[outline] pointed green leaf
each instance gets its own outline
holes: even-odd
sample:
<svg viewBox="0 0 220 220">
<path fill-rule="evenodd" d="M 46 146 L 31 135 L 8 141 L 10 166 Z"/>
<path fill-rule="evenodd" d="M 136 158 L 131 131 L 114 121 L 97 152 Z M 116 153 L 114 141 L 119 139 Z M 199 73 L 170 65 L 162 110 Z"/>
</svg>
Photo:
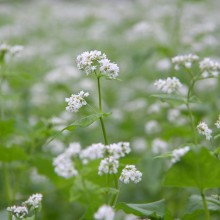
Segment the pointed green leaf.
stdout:
<svg viewBox="0 0 220 220">
<path fill-rule="evenodd" d="M 143 217 L 148 217 L 155 218 L 159 219 L 164 217 L 165 215 L 165 202 L 164 200 L 160 200 L 155 202 L 142 204 L 136 204 L 120 203 L 116 205 L 116 209 L 118 210 L 122 210 L 127 213 L 132 214 Z"/>
<path fill-rule="evenodd" d="M 208 188 L 220 187 L 220 161 L 214 157 L 206 148 L 202 148 L 197 151 L 190 151 L 182 157 L 180 161 L 176 163 L 170 168 L 166 174 L 164 182 L 164 186 L 183 187 L 189 187 L 198 188 L 201 190 Z"/>
</svg>

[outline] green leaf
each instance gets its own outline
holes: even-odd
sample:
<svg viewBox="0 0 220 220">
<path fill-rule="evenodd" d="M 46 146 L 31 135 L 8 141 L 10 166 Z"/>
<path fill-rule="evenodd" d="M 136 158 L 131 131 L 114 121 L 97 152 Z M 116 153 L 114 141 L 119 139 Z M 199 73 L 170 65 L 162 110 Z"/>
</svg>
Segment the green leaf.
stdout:
<svg viewBox="0 0 220 220">
<path fill-rule="evenodd" d="M 189 187 L 198 188 L 201 190 L 208 188 L 220 187 L 220 161 L 213 156 L 211 154 L 206 148 L 201 148 L 196 151 L 191 150 L 187 154 L 182 157 L 180 161 L 176 163 L 170 168 L 166 174 L 164 182 L 164 186 L 183 187 Z"/>
<path fill-rule="evenodd" d="M 5 162 L 19 161 L 26 160 L 28 157 L 23 148 L 17 146 L 13 146 L 9 148 L 8 148 L 1 146 L 0 147 L 0 161 Z"/>
<path fill-rule="evenodd" d="M 203 202 L 201 196 L 197 195 L 192 195 L 190 198 L 188 203 L 187 204 L 186 210 L 186 214 L 190 214 L 193 213 L 198 210 L 204 210 Z M 220 201 L 212 197 L 206 197 L 207 205 L 209 210 L 214 211 L 220 211 Z"/>
<path fill-rule="evenodd" d="M 122 210 L 126 213 L 132 214 L 143 217 L 147 217 L 159 219 L 164 217 L 165 215 L 165 200 L 156 201 L 156 202 L 141 204 L 136 204 L 120 203 L 116 205 L 116 209 L 118 210 Z"/>
<path fill-rule="evenodd" d="M 14 120 L 11 119 L 9 120 L 0 121 L 0 138 L 4 138 L 11 134 L 12 132 L 13 134 L 14 128 Z"/>
</svg>

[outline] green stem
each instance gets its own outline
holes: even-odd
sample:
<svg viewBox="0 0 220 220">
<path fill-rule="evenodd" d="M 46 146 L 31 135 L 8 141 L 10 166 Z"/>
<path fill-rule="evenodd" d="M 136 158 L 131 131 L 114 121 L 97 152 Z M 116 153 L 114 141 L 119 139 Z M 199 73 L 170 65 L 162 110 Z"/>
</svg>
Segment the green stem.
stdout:
<svg viewBox="0 0 220 220">
<path fill-rule="evenodd" d="M 207 202 L 205 197 L 204 192 L 202 189 L 200 193 L 202 198 L 204 209 L 206 220 L 210 220 L 210 214 L 208 209 Z"/>
<path fill-rule="evenodd" d="M 102 112 L 102 102 L 101 93 L 100 78 L 101 77 L 97 76 L 98 86 L 99 103 L 99 110 L 101 114 Z M 108 141 L 105 127 L 102 115 L 100 118 L 100 121 L 103 134 L 105 145 L 108 145 Z"/>
<path fill-rule="evenodd" d="M 114 207 L 116 204 L 119 196 L 120 190 L 118 186 L 118 181 L 116 176 L 114 173 L 114 177 L 115 187 L 118 191 L 114 197 L 113 197 L 111 205 Z"/>
<path fill-rule="evenodd" d="M 196 128 L 195 124 L 194 119 L 190 105 L 190 101 L 191 93 L 195 84 L 196 80 L 194 79 L 193 79 L 188 91 L 187 98 L 187 102 L 186 104 L 189 115 L 190 120 L 193 133 L 194 139 L 194 143 L 196 144 L 198 143 L 197 136 Z"/>
</svg>

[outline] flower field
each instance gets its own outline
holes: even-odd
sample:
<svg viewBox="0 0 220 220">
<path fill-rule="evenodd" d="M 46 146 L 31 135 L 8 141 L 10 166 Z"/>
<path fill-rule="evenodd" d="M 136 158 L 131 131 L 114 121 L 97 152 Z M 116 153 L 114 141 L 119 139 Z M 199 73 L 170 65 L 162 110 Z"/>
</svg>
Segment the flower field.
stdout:
<svg viewBox="0 0 220 220">
<path fill-rule="evenodd" d="M 141 220 L 220 220 L 220 88 L 219 84 L 220 66 L 220 1 L 216 0 L 135 0 L 90 1 L 58 0 L 9 0 L 1 0 L 0 5 L 0 220 Z"/>
</svg>

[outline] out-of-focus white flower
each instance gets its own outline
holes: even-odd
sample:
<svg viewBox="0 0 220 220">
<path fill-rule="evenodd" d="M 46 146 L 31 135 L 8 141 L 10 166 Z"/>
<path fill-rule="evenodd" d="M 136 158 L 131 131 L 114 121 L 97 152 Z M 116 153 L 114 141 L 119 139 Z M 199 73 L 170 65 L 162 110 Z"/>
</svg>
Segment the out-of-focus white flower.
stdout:
<svg viewBox="0 0 220 220">
<path fill-rule="evenodd" d="M 141 153 L 145 152 L 147 148 L 147 144 L 145 139 L 141 137 L 137 137 L 133 139 L 131 144 L 132 148 L 132 152 L 133 151 L 137 153 Z"/>
<path fill-rule="evenodd" d="M 185 124 L 186 121 L 184 117 L 181 116 L 181 114 L 180 110 L 175 108 L 176 109 L 169 109 L 167 113 L 167 118 L 169 122 L 179 125 L 181 125 Z"/>
<path fill-rule="evenodd" d="M 124 220 L 137 220 L 138 218 L 139 217 L 132 214 L 129 214 L 125 216 Z"/>
<path fill-rule="evenodd" d="M 151 134 L 159 132 L 161 129 L 159 123 L 155 120 L 150 120 L 152 121 L 148 121 L 145 125 L 145 131 L 147 134 Z"/>
<path fill-rule="evenodd" d="M 36 209 L 40 207 L 43 196 L 42 194 L 38 193 L 36 194 L 34 194 L 29 197 L 28 200 L 27 200 L 22 204 L 24 205 L 28 205 L 26 206 L 31 207 L 35 209 Z"/>
<path fill-rule="evenodd" d="M 199 133 L 200 134 L 201 134 L 205 136 L 207 140 L 210 140 L 212 137 L 211 133 L 212 135 L 212 130 L 208 128 L 208 126 L 205 122 L 201 122 L 197 125 L 197 129 Z"/>
<path fill-rule="evenodd" d="M 152 143 L 152 152 L 155 154 L 159 154 L 167 152 L 168 148 L 168 143 L 158 138 L 157 138 L 153 140 Z"/>
<path fill-rule="evenodd" d="M 215 124 L 217 128 L 220 128 L 220 114 L 218 118 L 218 119 Z"/>
<path fill-rule="evenodd" d="M 28 215 L 28 209 L 24 206 L 10 206 L 12 207 L 8 207 L 7 210 L 9 212 L 12 214 L 12 219 L 14 220 L 18 219 L 22 219 L 26 216 Z"/>
<path fill-rule="evenodd" d="M 2 44 L 0 44 L 0 53 L 4 54 L 10 51 L 10 46 L 8 44 L 4 43 Z"/>
<path fill-rule="evenodd" d="M 85 149 L 81 150 L 80 154 L 79 155 L 80 158 L 84 164 L 88 163 L 88 161 L 97 159 L 102 158 L 104 157 L 105 149 L 105 145 L 104 145 L 101 143 L 96 143 L 98 144 L 93 144 Z"/>
<path fill-rule="evenodd" d="M 178 78 L 174 77 L 172 78 L 168 77 L 167 79 L 161 79 L 157 80 L 154 84 L 156 88 L 162 92 L 169 94 L 179 91 L 179 90 L 182 86 L 182 84 L 180 82 Z"/>
<path fill-rule="evenodd" d="M 186 146 L 186 147 L 173 150 L 172 153 L 171 165 L 172 164 L 173 164 L 181 160 L 179 159 L 186 154 L 190 149 L 190 147 Z"/>
<path fill-rule="evenodd" d="M 201 68 L 202 75 L 204 78 L 211 77 L 217 77 L 219 75 L 220 71 L 220 63 L 212 60 L 209 58 L 204 58 L 199 64 L 200 70 Z"/>
<path fill-rule="evenodd" d="M 118 172 L 119 163 L 117 159 L 111 156 L 110 157 L 104 158 L 100 163 L 98 170 L 98 174 L 101 175 L 105 173 L 106 174 L 113 174 Z"/>
<path fill-rule="evenodd" d="M 87 104 L 86 100 L 84 98 L 89 96 L 89 93 L 87 92 L 85 93 L 84 91 L 80 91 L 76 96 L 76 94 L 72 94 L 70 98 L 66 98 L 65 101 L 68 102 L 68 106 L 66 108 L 67 111 L 72 112 L 78 112 L 78 111 L 82 106 Z"/>
<path fill-rule="evenodd" d="M 74 143 L 70 143 L 68 148 L 65 150 L 65 154 L 69 156 L 70 157 L 71 157 L 80 153 L 81 147 L 79 143 L 77 142 L 72 142 Z"/>
<path fill-rule="evenodd" d="M 130 182 L 132 182 L 136 183 L 140 182 L 142 177 L 142 173 L 136 169 L 137 168 L 133 165 L 125 165 L 127 166 L 123 169 L 121 174 L 119 180 L 124 183 L 127 184 Z"/>
<path fill-rule="evenodd" d="M 24 48 L 23 46 L 19 45 L 15 45 L 10 48 L 10 52 L 13 56 L 16 55 L 21 52 Z"/>
<path fill-rule="evenodd" d="M 115 213 L 112 207 L 107 205 L 103 205 L 103 207 L 102 205 L 94 215 L 94 218 L 97 220 L 112 220 L 114 219 Z"/>
<path fill-rule="evenodd" d="M 106 146 L 107 154 L 117 159 L 121 158 L 119 157 L 124 157 L 125 155 L 130 153 L 131 149 L 130 148 L 130 143 L 126 142 L 117 142 L 119 143 L 114 143 Z"/>
<path fill-rule="evenodd" d="M 103 75 L 107 76 L 110 79 L 115 79 L 118 77 L 119 73 L 119 66 L 118 68 L 117 64 L 113 63 L 108 59 L 107 59 L 106 55 L 101 53 L 101 51 L 94 50 L 89 52 L 87 51 L 78 56 L 77 57 L 77 66 L 79 70 L 84 70 L 86 73 L 88 75 L 93 73 L 96 72 L 99 74 L 99 72 Z"/>
<path fill-rule="evenodd" d="M 166 71 L 170 69 L 171 65 L 170 60 L 168 59 L 162 59 L 158 61 L 156 65 L 156 68 L 160 71 Z"/>
<path fill-rule="evenodd" d="M 179 70 L 179 69 L 181 65 L 185 67 L 186 68 L 190 69 L 192 65 L 192 63 L 193 63 L 199 60 L 199 57 L 196 55 L 192 54 L 189 54 L 185 55 L 179 55 L 172 58 L 172 62 L 175 66 L 175 69 L 178 70 Z"/>
</svg>

